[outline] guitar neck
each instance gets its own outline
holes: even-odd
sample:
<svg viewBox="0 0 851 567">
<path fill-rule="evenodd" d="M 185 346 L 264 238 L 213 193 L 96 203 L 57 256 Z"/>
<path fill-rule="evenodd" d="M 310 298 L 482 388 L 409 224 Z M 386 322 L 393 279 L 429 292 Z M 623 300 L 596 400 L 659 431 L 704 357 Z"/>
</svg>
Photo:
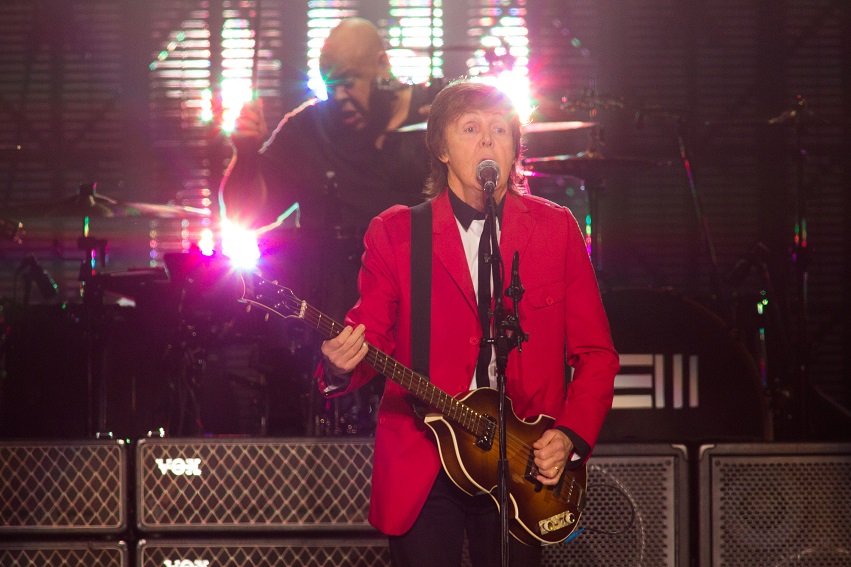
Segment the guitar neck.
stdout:
<svg viewBox="0 0 851 567">
<path fill-rule="evenodd" d="M 482 416 L 458 400 L 434 385 L 425 377 L 415 372 L 367 342 L 368 350 L 364 360 L 374 369 L 409 392 L 421 401 L 477 436 L 489 425 L 483 421 Z M 306 322 L 327 338 L 335 338 L 345 327 L 303 301 L 300 316 Z"/>
</svg>

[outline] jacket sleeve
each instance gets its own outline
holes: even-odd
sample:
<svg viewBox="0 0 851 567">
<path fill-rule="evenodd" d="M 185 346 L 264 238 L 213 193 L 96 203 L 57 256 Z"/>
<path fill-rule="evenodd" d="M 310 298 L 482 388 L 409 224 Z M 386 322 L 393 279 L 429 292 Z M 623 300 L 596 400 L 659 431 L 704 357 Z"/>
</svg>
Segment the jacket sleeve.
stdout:
<svg viewBox="0 0 851 567">
<path fill-rule="evenodd" d="M 372 347 L 392 356 L 395 349 L 395 330 L 397 325 L 400 297 L 400 292 L 396 252 L 387 228 L 385 215 L 380 215 L 372 220 L 364 238 L 364 251 L 358 279 L 359 300 L 345 317 L 345 324 L 353 327 L 364 323 L 366 331 L 366 340 Z M 316 374 L 320 390 L 325 395 L 331 397 L 341 395 L 363 386 L 380 372 L 369 364 L 370 354 L 356 369 L 347 384 L 331 384 L 326 381 L 321 364 Z"/>
<path fill-rule="evenodd" d="M 574 442 L 582 457 L 587 458 L 595 445 L 605 417 L 612 406 L 615 376 L 619 369 L 619 359 L 612 342 L 608 320 L 604 310 L 598 285 L 580 228 L 569 210 L 564 209 L 568 224 L 568 253 L 565 265 L 566 298 L 565 303 L 565 343 L 567 363 L 573 368 L 573 375 L 569 384 L 564 408 L 556 421 L 556 425 L 566 427 L 586 444 Z"/>
</svg>

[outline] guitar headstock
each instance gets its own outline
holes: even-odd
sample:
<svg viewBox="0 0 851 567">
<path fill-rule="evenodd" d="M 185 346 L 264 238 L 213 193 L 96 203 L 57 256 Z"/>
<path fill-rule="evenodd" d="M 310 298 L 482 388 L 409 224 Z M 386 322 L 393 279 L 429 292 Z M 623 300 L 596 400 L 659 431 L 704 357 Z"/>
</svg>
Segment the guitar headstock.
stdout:
<svg viewBox="0 0 851 567">
<path fill-rule="evenodd" d="M 291 289 L 279 285 L 275 282 L 266 280 L 256 273 L 246 273 L 242 275 L 244 287 L 241 302 L 258 306 L 282 317 L 289 318 L 304 318 L 304 312 L 307 306 L 305 302 L 298 298 Z"/>
</svg>

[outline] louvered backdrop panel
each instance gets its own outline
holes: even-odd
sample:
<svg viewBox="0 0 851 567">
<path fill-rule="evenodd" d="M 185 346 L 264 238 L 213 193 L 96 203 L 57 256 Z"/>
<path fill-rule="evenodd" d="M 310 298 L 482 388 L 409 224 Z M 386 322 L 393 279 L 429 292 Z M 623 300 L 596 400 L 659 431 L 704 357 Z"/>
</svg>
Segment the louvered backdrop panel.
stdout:
<svg viewBox="0 0 851 567">
<path fill-rule="evenodd" d="M 851 332 L 848 327 L 849 215 L 849 68 L 851 57 L 848 4 L 840 0 L 733 1 L 614 0 L 541 0 L 528 4 L 532 85 L 552 119 L 589 119 L 587 109 L 569 116 L 559 110 L 561 99 L 574 100 L 587 88 L 623 99 L 624 108 L 599 108 L 593 118 L 601 127 L 606 155 L 671 161 L 670 167 L 606 168 L 601 172 L 600 211 L 592 223 L 602 237 L 601 278 L 605 286 L 668 286 L 703 300 L 713 291 L 713 273 L 678 149 L 676 117 L 682 117 L 698 188 L 714 246 L 725 299 L 737 295 L 743 335 L 752 346 L 756 332 L 752 307 L 761 290 L 774 286 L 768 309 L 779 309 L 787 336 L 774 324 L 765 329 L 769 347 L 768 381 L 773 390 L 797 387 L 790 355 L 799 336 L 809 339 L 811 381 L 846 402 Z M 81 181 L 97 181 L 100 193 L 119 199 L 196 204 L 212 199 L 230 152 L 218 128 L 199 120 L 202 91 L 226 67 L 215 32 L 231 19 L 253 19 L 253 2 L 185 0 L 145 2 L 14 0 L 0 5 L 0 219 L 3 209 L 23 202 L 57 200 L 72 196 Z M 304 96 L 306 12 L 275 1 L 262 2 L 260 86 L 272 124 Z M 14 290 L 14 270 L 25 256 L 33 253 L 60 284 L 61 297 L 77 301 L 80 219 L 29 219 L 24 244 L 0 243 L 0 297 L 22 299 L 23 289 Z M 197 233 L 198 225 L 143 220 L 93 219 L 92 235 L 109 241 L 111 271 L 160 263 L 163 252 L 182 250 Z M 789 253 L 799 195 L 805 197 L 809 256 L 809 317 L 804 336 L 795 304 L 800 292 Z M 813 113 L 800 141 L 809 154 L 801 185 L 797 184 L 795 132 L 790 125 L 767 126 L 767 120 L 791 108 L 800 93 Z M 753 251 L 770 269 L 770 283 L 755 270 L 726 282 L 733 267 Z M 586 143 L 584 132 L 539 147 L 544 155 L 579 152 Z M 351 3 L 366 15 L 385 12 L 379 3 Z M 579 191 L 579 183 L 569 179 L 548 197 Z M 42 301 L 38 290 L 32 290 L 31 301 Z"/>
<path fill-rule="evenodd" d="M 849 140 L 849 11 L 846 3 L 827 0 L 764 2 L 636 0 L 631 1 L 551 0 L 530 5 L 533 86 L 537 85 L 550 109 L 559 98 L 587 104 L 588 88 L 598 95 L 597 121 L 603 129 L 604 155 L 670 161 L 670 167 L 602 168 L 599 217 L 593 222 L 603 241 L 597 264 L 604 287 L 671 287 L 718 310 L 756 355 L 760 326 L 765 326 L 765 347 L 768 353 L 766 383 L 775 396 L 779 433 L 798 436 L 804 429 L 788 415 L 798 413 L 799 379 L 794 371 L 799 337 L 810 339 L 809 381 L 847 404 L 850 334 L 848 326 L 849 216 Z M 800 332 L 800 291 L 791 254 L 799 192 L 807 209 L 809 304 L 807 334 Z M 808 114 L 801 141 L 808 154 L 801 190 L 797 181 L 798 156 L 794 124 L 769 125 L 768 120 L 792 109 L 799 94 L 806 98 Z M 694 200 L 679 152 L 678 133 L 682 135 L 691 160 L 699 201 Z M 712 267 L 696 205 L 701 204 L 717 260 L 717 271 Z M 765 289 L 769 303 L 761 317 L 755 307 Z M 574 152 L 574 140 L 564 140 L 561 153 Z M 791 390 L 793 402 L 783 405 L 781 390 Z M 720 303 L 709 299 L 717 289 L 715 273 L 720 281 Z M 582 111 L 569 117 L 587 121 L 590 115 Z M 624 108 L 603 105 L 620 100 Z M 769 269 L 767 280 L 759 264 Z"/>
<path fill-rule="evenodd" d="M 210 77 L 231 77 L 240 73 L 240 65 L 252 59 L 255 23 L 262 28 L 258 64 L 259 88 L 270 120 L 278 121 L 284 108 L 303 98 L 304 88 L 295 69 L 304 69 L 304 45 L 304 13 L 292 16 L 292 25 L 300 25 L 298 43 L 281 34 L 280 3 L 265 2 L 259 19 L 253 2 L 189 0 L 174 2 L 13 1 L 0 5 L 0 66 L 0 210 L 30 203 L 52 204 L 74 197 L 81 182 L 97 182 L 97 193 L 117 200 L 217 207 L 216 192 L 231 151 L 216 121 L 202 120 L 205 92 L 210 90 Z M 1 240 L 0 295 L 21 301 L 25 296 L 12 271 L 25 256 L 34 254 L 60 286 L 61 299 L 76 301 L 81 253 L 76 242 L 83 232 L 81 217 L 42 218 L 28 214 L 23 218 L 2 216 L 5 228 L 13 221 L 23 221 L 26 234 L 21 245 Z M 98 270 L 111 272 L 161 266 L 164 253 L 184 251 L 206 224 L 198 220 L 91 218 L 90 236 L 108 241 L 108 262 Z M 226 26 L 226 33 L 248 41 L 240 50 L 224 44 L 221 31 Z M 289 67 L 282 69 L 281 49 L 287 45 Z M 31 303 L 42 303 L 43 297 L 35 290 L 29 297 Z"/>
<path fill-rule="evenodd" d="M 276 120 L 282 113 L 282 77 L 290 76 L 291 70 L 281 70 L 281 4 L 274 2 L 262 2 L 260 15 L 256 12 L 258 3 L 223 0 L 185 0 L 177 2 L 156 0 L 147 7 L 151 22 L 148 81 L 150 85 L 150 130 L 157 158 L 156 181 L 162 191 L 183 205 L 217 209 L 217 190 L 232 152 L 220 125 L 221 110 L 210 103 L 211 99 L 221 96 L 220 79 L 251 78 L 251 68 L 254 47 L 259 35 L 259 54 L 257 60 L 258 93 L 263 99 L 267 119 Z M 154 263 L 161 266 L 165 254 L 182 252 L 198 240 L 200 230 L 210 225 L 196 220 L 179 224 L 155 222 L 156 233 L 151 235 L 157 246 L 151 254 Z M 303 44 L 288 54 L 287 60 L 293 65 L 304 66 Z"/>
</svg>

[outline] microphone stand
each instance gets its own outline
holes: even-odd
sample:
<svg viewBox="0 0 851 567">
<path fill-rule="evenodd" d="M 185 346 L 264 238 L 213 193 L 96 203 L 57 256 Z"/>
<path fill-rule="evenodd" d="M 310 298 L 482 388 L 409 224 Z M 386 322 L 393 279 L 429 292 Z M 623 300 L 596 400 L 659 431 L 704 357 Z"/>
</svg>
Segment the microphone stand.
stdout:
<svg viewBox="0 0 851 567">
<path fill-rule="evenodd" d="M 529 338 L 522 330 L 519 323 L 518 305 L 524 291 L 519 279 L 519 252 L 514 252 L 512 268 L 512 282 L 504 294 L 513 298 L 513 313 L 508 315 L 502 298 L 503 294 L 496 291 L 503 289 L 504 266 L 499 249 L 497 234 L 497 212 L 492 187 L 487 187 L 487 214 L 491 217 L 490 230 L 491 255 L 484 260 L 490 266 L 493 280 L 494 298 L 493 322 L 494 336 L 487 341 L 496 348 L 496 368 L 499 402 L 498 434 L 499 442 L 498 483 L 498 495 L 500 518 L 501 567 L 508 567 L 509 556 L 508 495 L 508 468 L 506 438 L 506 371 L 509 352 L 516 347 L 522 351 L 521 343 Z"/>
</svg>

